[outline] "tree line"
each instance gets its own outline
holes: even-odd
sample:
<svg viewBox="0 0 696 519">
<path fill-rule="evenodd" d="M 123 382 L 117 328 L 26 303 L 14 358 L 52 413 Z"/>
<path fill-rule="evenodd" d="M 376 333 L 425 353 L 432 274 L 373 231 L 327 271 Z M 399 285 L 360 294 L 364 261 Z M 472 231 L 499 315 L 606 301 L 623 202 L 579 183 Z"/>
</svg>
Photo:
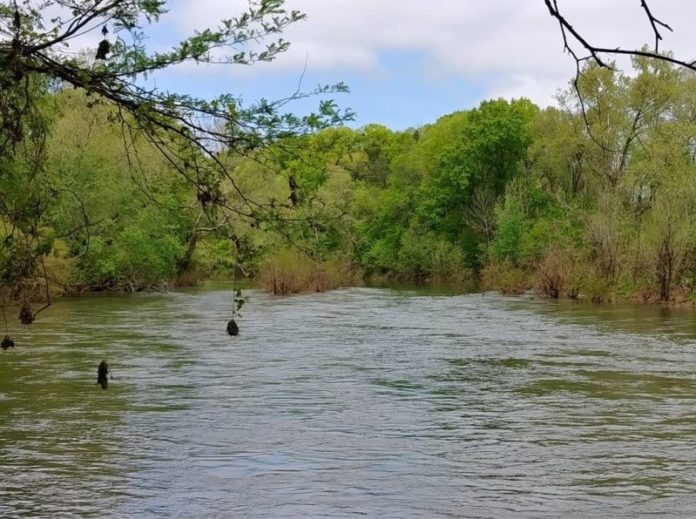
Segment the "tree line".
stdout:
<svg viewBox="0 0 696 519">
<path fill-rule="evenodd" d="M 18 142 L 12 158 L 1 161 L 0 279 L 6 299 L 43 299 L 47 283 L 53 292 L 159 289 L 204 278 L 240 275 L 258 279 L 276 293 L 326 289 L 366 278 L 405 281 L 476 282 L 514 294 L 533 288 L 551 297 L 583 297 L 597 301 L 633 298 L 655 300 L 692 299 L 696 277 L 696 119 L 693 76 L 667 63 L 635 58 L 631 75 L 588 63 L 576 87 L 559 93 L 557 107 L 540 109 L 526 99 L 485 101 L 475 108 L 453 113 L 423 127 L 398 132 L 376 124 L 354 129 L 338 125 L 309 135 L 288 135 L 244 154 L 222 149 L 215 157 L 235 180 L 206 177 L 205 157 L 191 151 L 183 175 L 139 129 L 126 126 L 114 107 L 73 88 L 44 89 L 36 96 L 42 129 L 42 142 Z M 225 199 L 225 212 L 216 205 L 217 198 Z M 169 148 L 185 145 L 170 137 Z"/>
<path fill-rule="evenodd" d="M 338 257 L 365 276 L 424 281 L 472 281 L 513 294 L 533 289 L 551 297 L 584 298 L 598 302 L 625 299 L 652 301 L 693 300 L 696 266 L 695 190 L 696 186 L 696 119 L 693 74 L 668 62 L 636 56 L 630 73 L 588 62 L 567 89 L 558 93 L 558 106 L 540 109 L 527 100 L 490 100 L 473 109 L 450 114 L 425 127 L 398 132 L 374 124 L 357 130 L 334 128 L 304 138 L 300 159 L 277 159 L 281 172 L 299 185 L 304 208 L 332 207 L 332 218 L 317 217 L 296 232 L 295 238 L 319 257 Z"/>
</svg>

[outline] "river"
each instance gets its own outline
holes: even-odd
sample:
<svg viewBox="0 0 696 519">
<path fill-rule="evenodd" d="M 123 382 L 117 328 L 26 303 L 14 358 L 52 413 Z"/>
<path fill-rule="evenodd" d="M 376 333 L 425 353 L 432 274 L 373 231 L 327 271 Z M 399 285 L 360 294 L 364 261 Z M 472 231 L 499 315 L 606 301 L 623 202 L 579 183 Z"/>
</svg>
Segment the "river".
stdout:
<svg viewBox="0 0 696 519">
<path fill-rule="evenodd" d="M 148 295 L 62 299 L 29 328 L 14 328 L 15 349 L 0 353 L 0 517 L 192 517 L 279 518 L 329 517 L 424 518 L 457 517 L 693 517 L 696 513 L 696 315 L 695 311 L 633 306 L 598 306 L 486 295 L 448 295 L 411 290 L 357 288 L 279 299 L 254 291 L 240 321 L 241 335 L 233 339 L 224 333 L 233 298 L 230 290 L 214 289 Z M 114 373 L 107 391 L 96 385 L 96 367 L 105 358 Z"/>
</svg>

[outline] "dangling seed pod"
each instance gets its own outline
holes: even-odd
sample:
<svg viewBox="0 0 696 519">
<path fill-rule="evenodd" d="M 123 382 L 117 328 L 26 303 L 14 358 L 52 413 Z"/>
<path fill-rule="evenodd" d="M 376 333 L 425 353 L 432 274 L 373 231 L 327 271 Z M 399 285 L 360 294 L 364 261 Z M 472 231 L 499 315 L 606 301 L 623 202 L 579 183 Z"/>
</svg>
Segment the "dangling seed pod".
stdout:
<svg viewBox="0 0 696 519">
<path fill-rule="evenodd" d="M 213 197 L 210 192 L 204 190 L 200 190 L 197 194 L 197 198 L 203 207 L 206 207 L 212 200 L 213 202 Z"/>
<path fill-rule="evenodd" d="M 28 303 L 25 302 L 22 307 L 19 314 L 19 319 L 21 323 L 27 325 L 32 324 L 35 319 L 34 313 Z"/>
<path fill-rule="evenodd" d="M 227 324 L 227 333 L 231 336 L 235 336 L 239 335 L 239 328 L 235 320 L 231 319 Z"/>
<path fill-rule="evenodd" d="M 108 385 L 108 381 L 109 367 L 106 361 L 102 360 L 98 367 L 98 373 L 97 382 L 103 389 L 107 389 Z"/>
<path fill-rule="evenodd" d="M 14 348 L 15 342 L 14 344 L 14 340 L 8 335 L 5 335 L 1 342 L 0 343 L 0 347 L 4 350 L 6 350 L 10 348 Z"/>
<path fill-rule="evenodd" d="M 106 60 L 108 55 L 110 52 L 111 46 L 108 40 L 104 39 L 99 43 L 95 59 L 100 60 Z"/>
</svg>

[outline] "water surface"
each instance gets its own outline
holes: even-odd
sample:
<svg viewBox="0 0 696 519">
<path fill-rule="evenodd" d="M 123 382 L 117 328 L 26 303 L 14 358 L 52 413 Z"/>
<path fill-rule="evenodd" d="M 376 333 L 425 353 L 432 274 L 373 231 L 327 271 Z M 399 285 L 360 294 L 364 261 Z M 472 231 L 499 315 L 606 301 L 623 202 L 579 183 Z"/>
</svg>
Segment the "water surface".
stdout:
<svg viewBox="0 0 696 519">
<path fill-rule="evenodd" d="M 232 339 L 224 333 L 233 298 L 230 290 L 211 290 L 141 296 L 66 298 L 44 313 L 33 327 L 13 330 L 17 348 L 0 354 L 0 517 L 353 517 L 399 518 L 422 517 L 693 517 L 696 512 L 696 314 L 691 310 L 665 310 L 657 307 L 572 305 L 485 295 L 440 295 L 411 291 L 360 288 L 280 299 L 254 292 L 240 323 L 242 335 Z M 114 378 L 106 392 L 95 385 L 97 364 L 104 358 L 111 364 Z"/>
</svg>

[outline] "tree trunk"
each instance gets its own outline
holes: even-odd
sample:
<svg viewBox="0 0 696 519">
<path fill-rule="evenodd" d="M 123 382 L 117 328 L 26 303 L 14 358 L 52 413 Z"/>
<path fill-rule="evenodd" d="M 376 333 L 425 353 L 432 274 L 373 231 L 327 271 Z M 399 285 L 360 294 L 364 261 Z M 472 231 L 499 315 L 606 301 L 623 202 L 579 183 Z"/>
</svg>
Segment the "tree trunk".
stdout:
<svg viewBox="0 0 696 519">
<path fill-rule="evenodd" d="M 668 301 L 670 296 L 670 290 L 672 278 L 672 252 L 670 248 L 668 240 L 664 240 L 662 244 L 658 259 L 657 276 L 660 289 L 660 301 Z"/>
<path fill-rule="evenodd" d="M 192 258 L 195 251 L 200 234 L 197 230 L 193 230 L 190 234 L 188 239 L 188 243 L 185 252 L 183 256 L 179 261 L 177 267 L 178 274 L 182 274 L 186 272 L 191 268 L 192 262 Z"/>
</svg>

